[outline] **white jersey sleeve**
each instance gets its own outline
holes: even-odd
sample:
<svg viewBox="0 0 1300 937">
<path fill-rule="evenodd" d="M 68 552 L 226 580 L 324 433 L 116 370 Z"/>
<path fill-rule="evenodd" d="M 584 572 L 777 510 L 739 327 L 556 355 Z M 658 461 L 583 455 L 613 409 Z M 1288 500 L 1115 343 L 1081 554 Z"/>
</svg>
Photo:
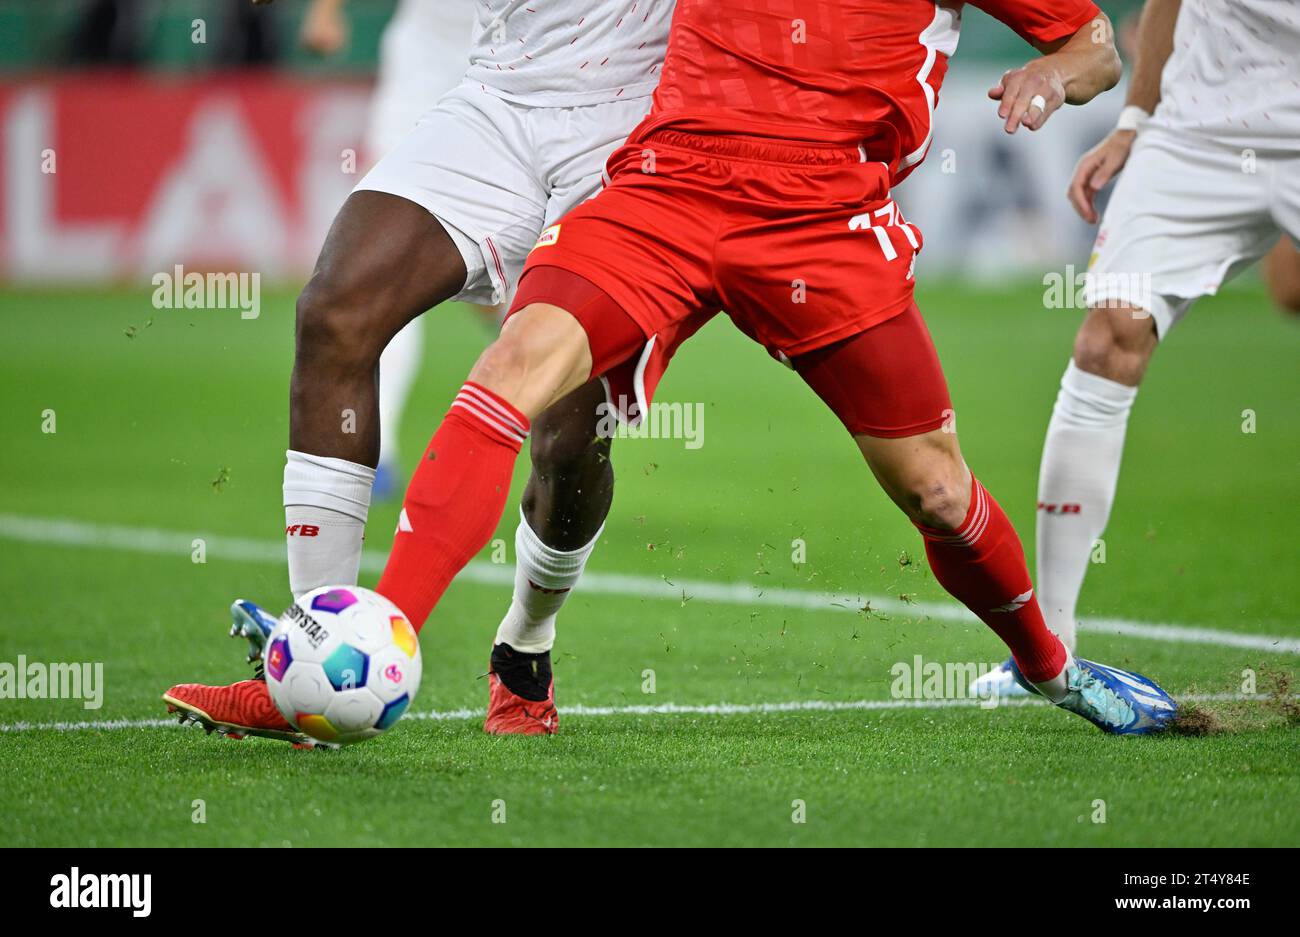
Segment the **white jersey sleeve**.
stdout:
<svg viewBox="0 0 1300 937">
<path fill-rule="evenodd" d="M 1193 134 L 1234 147 L 1271 151 L 1300 152 L 1300 0 L 1182 0 L 1171 55 L 1162 74 L 1161 100 L 1150 124 L 1162 129 Z"/>
<path fill-rule="evenodd" d="M 673 0 L 476 0 L 476 25 L 466 79 L 480 84 L 487 91 L 510 101 L 533 106 L 567 107 L 649 95 L 654 91 L 665 54 L 673 7 Z"/>
</svg>

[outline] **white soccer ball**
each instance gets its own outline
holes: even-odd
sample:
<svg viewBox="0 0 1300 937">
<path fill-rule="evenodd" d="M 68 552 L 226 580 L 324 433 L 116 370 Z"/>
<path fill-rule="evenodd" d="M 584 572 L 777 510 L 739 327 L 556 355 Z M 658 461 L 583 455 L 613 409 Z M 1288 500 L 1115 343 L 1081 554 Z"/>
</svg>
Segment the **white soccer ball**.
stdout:
<svg viewBox="0 0 1300 937">
<path fill-rule="evenodd" d="M 396 724 L 418 692 L 422 670 L 420 648 L 414 627 L 393 603 L 373 591 L 355 586 L 320 587 L 303 595 L 282 614 L 264 649 L 266 681 L 272 699 L 286 720 L 313 739 L 334 744 L 350 744 L 379 735 Z"/>
</svg>

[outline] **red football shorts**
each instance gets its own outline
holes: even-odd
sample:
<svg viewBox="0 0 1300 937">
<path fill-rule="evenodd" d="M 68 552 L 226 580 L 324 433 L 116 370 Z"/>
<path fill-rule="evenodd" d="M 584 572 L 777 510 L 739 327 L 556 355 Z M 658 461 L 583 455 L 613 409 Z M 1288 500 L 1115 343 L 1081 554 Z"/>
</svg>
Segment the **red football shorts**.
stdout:
<svg viewBox="0 0 1300 937">
<path fill-rule="evenodd" d="M 608 161 L 609 182 L 602 192 L 544 231 L 526 262 L 511 312 L 534 302 L 552 303 L 576 315 L 590 337 L 594 375 L 604 379 L 610 401 L 627 418 L 644 412 L 674 351 L 723 308 L 741 330 L 793 366 L 854 434 L 909 436 L 941 427 L 950 408 L 946 385 L 928 332 L 913 302 L 913 261 L 922 244 L 918 230 L 904 221 L 888 194 L 888 170 L 858 149 L 657 131 L 631 137 Z"/>
</svg>

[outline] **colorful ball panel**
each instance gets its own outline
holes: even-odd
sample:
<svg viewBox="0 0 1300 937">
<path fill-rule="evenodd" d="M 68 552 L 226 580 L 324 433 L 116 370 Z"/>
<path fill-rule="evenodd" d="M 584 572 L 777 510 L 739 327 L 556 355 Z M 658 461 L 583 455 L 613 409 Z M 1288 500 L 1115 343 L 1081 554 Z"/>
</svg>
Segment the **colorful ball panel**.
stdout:
<svg viewBox="0 0 1300 937">
<path fill-rule="evenodd" d="M 368 676 L 368 659 L 366 654 L 347 644 L 340 644 L 321 665 L 333 688 L 340 691 L 352 689 L 366 684 Z"/>
<path fill-rule="evenodd" d="M 271 641 L 264 656 L 267 675 L 277 681 L 283 680 L 286 671 L 293 660 L 287 635 L 280 635 Z"/>
<path fill-rule="evenodd" d="M 327 591 L 312 598 L 311 605 L 312 610 L 322 611 L 337 614 L 358 602 L 358 598 L 351 590 L 340 588 L 332 588 Z"/>
<path fill-rule="evenodd" d="M 390 615 L 392 639 L 394 644 L 405 652 L 408 657 L 414 657 L 419 650 L 418 637 L 414 628 L 404 616 Z"/>
<path fill-rule="evenodd" d="M 324 715 L 316 714 L 297 713 L 294 721 L 301 731 L 318 740 L 328 742 L 335 741 L 340 734 Z"/>
<path fill-rule="evenodd" d="M 411 658 L 398 648 L 389 646 L 371 657 L 369 686 L 384 703 L 391 702 L 405 693 L 413 697 L 419 686 L 421 661 L 418 657 Z"/>
<path fill-rule="evenodd" d="M 349 744 L 376 736 L 396 724 L 414 699 L 420 682 L 422 662 L 416 631 L 393 603 L 370 590 L 352 585 L 317 589 L 300 597 L 278 620 L 266 647 L 266 682 L 272 698 L 284 717 L 312 737 L 335 744 Z"/>
<path fill-rule="evenodd" d="M 399 698 L 388 703 L 384 707 L 382 712 L 374 727 L 381 731 L 385 731 L 393 726 L 401 717 L 409 706 L 410 698 L 407 694 L 402 694 Z"/>
</svg>

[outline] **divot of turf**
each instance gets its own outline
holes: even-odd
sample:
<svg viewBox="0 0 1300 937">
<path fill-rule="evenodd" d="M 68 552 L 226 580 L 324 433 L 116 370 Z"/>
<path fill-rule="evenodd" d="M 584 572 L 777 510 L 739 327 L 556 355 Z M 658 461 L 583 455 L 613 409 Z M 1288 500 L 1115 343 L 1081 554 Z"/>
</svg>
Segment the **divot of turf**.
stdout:
<svg viewBox="0 0 1300 937">
<path fill-rule="evenodd" d="M 1265 705 L 1280 715 L 1288 726 L 1300 725 L 1300 703 L 1292 693 L 1293 676 L 1291 672 L 1266 667 L 1261 667 L 1261 674 L 1273 681 L 1273 687 L 1269 694 L 1270 698 Z"/>
<path fill-rule="evenodd" d="M 1212 711 L 1197 703 L 1180 703 L 1178 713 L 1168 731 L 1175 735 L 1194 736 L 1204 736 L 1215 735 L 1230 731 L 1225 721 Z"/>
</svg>

